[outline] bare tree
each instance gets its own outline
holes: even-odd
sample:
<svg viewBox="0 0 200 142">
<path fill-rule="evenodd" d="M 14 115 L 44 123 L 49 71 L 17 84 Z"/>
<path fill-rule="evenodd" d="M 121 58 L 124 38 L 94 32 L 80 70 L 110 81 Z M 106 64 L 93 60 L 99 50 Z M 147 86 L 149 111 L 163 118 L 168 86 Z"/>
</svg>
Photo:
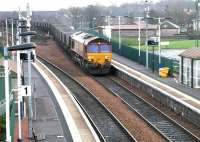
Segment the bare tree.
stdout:
<svg viewBox="0 0 200 142">
<path fill-rule="evenodd" d="M 68 15 L 71 20 L 72 26 L 76 29 L 80 28 L 79 27 L 79 23 L 81 15 L 81 10 L 82 12 L 81 8 L 76 7 L 72 7 L 68 9 Z"/>
</svg>

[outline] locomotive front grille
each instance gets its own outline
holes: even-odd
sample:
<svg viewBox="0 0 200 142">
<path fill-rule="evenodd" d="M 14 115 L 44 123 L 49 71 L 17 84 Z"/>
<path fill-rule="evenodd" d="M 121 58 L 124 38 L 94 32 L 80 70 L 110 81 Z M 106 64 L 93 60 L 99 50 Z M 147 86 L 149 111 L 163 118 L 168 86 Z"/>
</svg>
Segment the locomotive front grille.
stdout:
<svg viewBox="0 0 200 142">
<path fill-rule="evenodd" d="M 101 64 L 101 65 L 107 62 L 110 62 L 112 57 L 112 53 L 87 53 L 87 57 L 88 61 L 92 62 L 96 64 Z"/>
</svg>

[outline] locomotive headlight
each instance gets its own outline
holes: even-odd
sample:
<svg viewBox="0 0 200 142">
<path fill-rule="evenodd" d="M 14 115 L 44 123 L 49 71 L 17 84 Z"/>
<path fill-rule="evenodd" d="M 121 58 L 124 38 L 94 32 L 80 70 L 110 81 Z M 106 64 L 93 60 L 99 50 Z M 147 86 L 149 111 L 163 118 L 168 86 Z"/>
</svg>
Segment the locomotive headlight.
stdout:
<svg viewBox="0 0 200 142">
<path fill-rule="evenodd" d="M 105 56 L 105 59 L 110 59 L 110 56 Z"/>
<path fill-rule="evenodd" d="M 94 56 L 88 56 L 88 61 L 93 61 L 94 60 Z"/>
<path fill-rule="evenodd" d="M 111 57 L 109 56 L 105 56 L 105 60 L 108 61 L 112 60 L 111 59 Z"/>
</svg>

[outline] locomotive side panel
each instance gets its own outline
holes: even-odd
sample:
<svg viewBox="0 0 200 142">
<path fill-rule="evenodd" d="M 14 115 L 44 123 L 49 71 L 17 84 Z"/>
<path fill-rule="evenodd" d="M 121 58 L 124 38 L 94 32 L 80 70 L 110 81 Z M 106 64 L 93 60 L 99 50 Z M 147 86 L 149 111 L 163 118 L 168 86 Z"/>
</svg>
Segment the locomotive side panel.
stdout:
<svg viewBox="0 0 200 142">
<path fill-rule="evenodd" d="M 84 44 L 81 43 L 75 40 L 72 40 L 72 45 L 71 50 L 80 56 L 84 59 L 86 59 L 86 52 Z"/>
</svg>

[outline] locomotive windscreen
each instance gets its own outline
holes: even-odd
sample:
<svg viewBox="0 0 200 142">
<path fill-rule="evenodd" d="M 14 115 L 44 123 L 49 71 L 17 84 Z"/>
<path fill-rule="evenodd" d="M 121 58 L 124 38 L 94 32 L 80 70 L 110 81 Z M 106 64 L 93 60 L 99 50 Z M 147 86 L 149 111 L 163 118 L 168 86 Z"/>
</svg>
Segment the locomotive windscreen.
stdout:
<svg viewBox="0 0 200 142">
<path fill-rule="evenodd" d="M 100 44 L 100 52 L 105 52 L 103 53 L 107 52 L 111 52 L 112 48 L 111 50 L 111 45 L 107 44 Z"/>
<path fill-rule="evenodd" d="M 90 53 L 95 53 L 99 52 L 99 48 L 97 44 L 89 44 L 87 48 L 87 52 Z"/>
<path fill-rule="evenodd" d="M 87 52 L 90 53 L 97 53 L 98 52 L 107 53 L 112 51 L 111 45 L 106 43 L 102 43 L 100 44 L 89 44 L 87 48 Z"/>
</svg>

